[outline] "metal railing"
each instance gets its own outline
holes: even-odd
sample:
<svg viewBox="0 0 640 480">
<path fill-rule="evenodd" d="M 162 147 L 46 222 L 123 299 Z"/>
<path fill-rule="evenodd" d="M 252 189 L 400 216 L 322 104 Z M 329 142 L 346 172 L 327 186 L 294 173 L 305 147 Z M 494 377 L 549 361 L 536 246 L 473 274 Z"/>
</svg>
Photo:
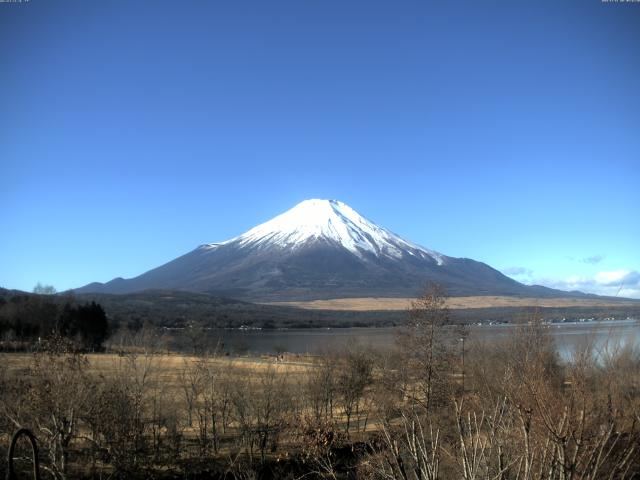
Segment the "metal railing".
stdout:
<svg viewBox="0 0 640 480">
<path fill-rule="evenodd" d="M 14 452 L 18 439 L 22 436 L 26 436 L 31 444 L 31 448 L 33 468 L 33 478 L 36 480 L 40 480 L 39 462 L 36 438 L 30 430 L 25 428 L 21 428 L 15 432 L 12 438 L 8 452 L 7 459 L 7 473 L 6 480 L 17 480 L 14 465 Z"/>
</svg>

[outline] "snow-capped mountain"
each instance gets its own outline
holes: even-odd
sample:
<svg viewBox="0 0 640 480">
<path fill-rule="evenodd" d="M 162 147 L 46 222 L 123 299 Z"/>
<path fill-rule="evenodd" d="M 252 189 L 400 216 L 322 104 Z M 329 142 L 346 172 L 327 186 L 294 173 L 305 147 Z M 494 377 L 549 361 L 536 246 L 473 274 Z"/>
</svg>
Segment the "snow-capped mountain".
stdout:
<svg viewBox="0 0 640 480">
<path fill-rule="evenodd" d="M 244 248 L 281 248 L 293 251 L 303 247 L 309 243 L 322 240 L 343 248 L 363 259 L 369 254 L 379 257 L 401 258 L 405 254 L 424 258 L 429 257 L 441 265 L 444 260 L 442 255 L 409 242 L 364 218 L 349 206 L 339 201 L 312 199 L 301 202 L 291 209 L 267 222 L 253 228 L 240 236 L 224 242 L 205 245 L 201 247 L 212 249 L 235 243 Z"/>
<path fill-rule="evenodd" d="M 208 243 L 164 265 L 129 280 L 118 278 L 104 284 L 93 283 L 81 288 L 77 292 L 127 293 L 150 289 L 170 289 L 212 293 L 255 300 L 286 300 L 356 297 L 393 297 L 416 296 L 427 280 L 441 283 L 450 295 L 513 295 L 546 296 L 563 293 L 540 287 L 528 287 L 509 278 L 485 264 L 468 259 L 449 257 L 415 244 L 366 219 L 349 206 L 339 201 L 313 199 L 304 201 L 287 211 L 235 238 L 219 243 Z"/>
</svg>

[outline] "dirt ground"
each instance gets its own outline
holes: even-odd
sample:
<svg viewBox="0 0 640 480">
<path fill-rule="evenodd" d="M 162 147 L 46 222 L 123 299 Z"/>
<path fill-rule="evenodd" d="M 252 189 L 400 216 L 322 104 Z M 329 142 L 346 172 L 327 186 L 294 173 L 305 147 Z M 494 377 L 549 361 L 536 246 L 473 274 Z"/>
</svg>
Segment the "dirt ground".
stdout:
<svg viewBox="0 0 640 480">
<path fill-rule="evenodd" d="M 638 302 L 624 300 L 602 299 L 556 298 L 535 298 L 496 296 L 470 296 L 468 297 L 449 297 L 446 302 L 448 307 L 452 309 L 486 308 L 499 307 L 595 307 L 618 306 L 629 306 L 638 305 Z M 406 310 L 410 305 L 412 298 L 381 298 L 351 298 L 287 302 L 270 302 L 271 305 L 295 306 L 307 309 L 355 311 L 389 311 Z"/>
</svg>

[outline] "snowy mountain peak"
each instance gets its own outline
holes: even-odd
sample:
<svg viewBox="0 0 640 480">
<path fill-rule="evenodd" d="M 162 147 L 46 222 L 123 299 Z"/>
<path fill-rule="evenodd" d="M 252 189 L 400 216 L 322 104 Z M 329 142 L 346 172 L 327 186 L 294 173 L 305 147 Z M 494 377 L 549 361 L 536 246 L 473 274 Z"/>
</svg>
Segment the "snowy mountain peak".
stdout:
<svg viewBox="0 0 640 480">
<path fill-rule="evenodd" d="M 366 219 L 345 203 L 336 200 L 310 199 L 302 202 L 285 212 L 237 237 L 220 244 L 210 244 L 203 247 L 211 249 L 223 245 L 234 243 L 242 247 L 262 248 L 273 247 L 296 249 L 312 241 L 323 241 L 339 245 L 343 247 L 359 257 L 363 258 L 368 254 L 396 258 L 401 258 L 405 255 L 433 258 L 440 266 L 444 260 L 444 256 L 434 251 L 429 250 L 407 241 L 387 230 Z"/>
<path fill-rule="evenodd" d="M 93 283 L 78 290 L 85 293 L 127 293 L 148 290 L 184 290 L 258 301 L 284 301 L 371 297 L 415 297 L 426 282 L 438 282 L 451 296 L 487 295 L 552 296 L 568 296 L 565 292 L 523 285 L 485 264 L 471 259 L 445 256 L 407 241 L 365 218 L 349 206 L 339 201 L 311 199 L 306 201 L 239 236 L 221 243 L 203 245 L 173 260 L 131 279 L 116 279 L 105 284 Z"/>
</svg>

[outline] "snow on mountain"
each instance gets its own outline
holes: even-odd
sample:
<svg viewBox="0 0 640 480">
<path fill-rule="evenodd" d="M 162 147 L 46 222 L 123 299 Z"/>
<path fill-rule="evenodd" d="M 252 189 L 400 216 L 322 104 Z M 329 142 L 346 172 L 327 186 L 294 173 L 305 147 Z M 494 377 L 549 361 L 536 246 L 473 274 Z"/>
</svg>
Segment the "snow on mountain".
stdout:
<svg viewBox="0 0 640 480">
<path fill-rule="evenodd" d="M 222 245 L 237 244 L 243 247 L 260 248 L 275 247 L 293 249 L 303 246 L 308 242 L 322 240 L 337 244 L 361 258 L 369 254 L 379 257 L 383 256 L 395 258 L 401 258 L 404 254 L 423 257 L 430 257 L 436 261 L 438 265 L 442 265 L 446 257 L 437 252 L 422 247 L 405 240 L 386 229 L 366 219 L 345 203 L 335 200 L 311 199 L 302 202 L 285 212 L 239 236 L 225 242 L 202 245 L 203 249 L 213 249 Z"/>
<path fill-rule="evenodd" d="M 257 301 L 303 300 L 358 297 L 415 297 L 427 281 L 438 282 L 451 296 L 482 295 L 557 296 L 567 293 L 523 285 L 485 264 L 471 259 L 449 257 L 407 241 L 388 230 L 368 220 L 340 201 L 311 199 L 304 201 L 287 211 L 239 236 L 223 242 L 203 245 L 162 265 L 129 279 L 118 278 L 104 284 L 94 283 L 76 290 L 80 292 L 129 293 L 152 289 L 214 293 L 218 295 Z"/>
</svg>

